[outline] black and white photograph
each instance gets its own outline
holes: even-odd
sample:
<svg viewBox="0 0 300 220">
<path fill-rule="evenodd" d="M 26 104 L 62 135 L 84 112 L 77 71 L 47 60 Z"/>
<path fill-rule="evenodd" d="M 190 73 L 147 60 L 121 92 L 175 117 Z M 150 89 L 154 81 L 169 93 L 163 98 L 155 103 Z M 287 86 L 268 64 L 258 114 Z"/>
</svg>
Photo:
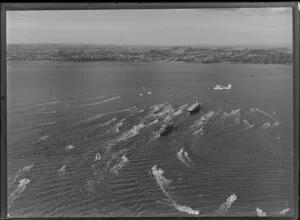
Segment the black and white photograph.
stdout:
<svg viewBox="0 0 300 220">
<path fill-rule="evenodd" d="M 6 12 L 7 146 L 7 218 L 27 217 L 225 217 L 293 217 L 295 212 L 294 169 L 293 46 L 293 7 L 253 7 L 161 8 L 157 8 L 109 9 L 13 10 Z"/>
</svg>

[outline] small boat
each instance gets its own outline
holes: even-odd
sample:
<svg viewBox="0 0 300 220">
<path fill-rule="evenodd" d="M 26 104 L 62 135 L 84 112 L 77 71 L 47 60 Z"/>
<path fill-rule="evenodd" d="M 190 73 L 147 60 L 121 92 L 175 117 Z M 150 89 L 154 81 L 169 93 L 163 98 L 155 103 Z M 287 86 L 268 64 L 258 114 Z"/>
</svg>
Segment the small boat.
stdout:
<svg viewBox="0 0 300 220">
<path fill-rule="evenodd" d="M 193 113 L 199 110 L 201 106 L 201 104 L 197 101 L 195 101 L 188 109 L 189 112 L 192 113 Z"/>
<path fill-rule="evenodd" d="M 174 127 L 173 124 L 166 123 L 162 125 L 162 126 L 157 133 L 159 137 L 160 136 L 163 136 L 168 134 L 173 128 Z"/>
<path fill-rule="evenodd" d="M 101 157 L 100 153 L 97 153 L 95 159 L 95 161 L 97 161 L 101 159 Z"/>
</svg>

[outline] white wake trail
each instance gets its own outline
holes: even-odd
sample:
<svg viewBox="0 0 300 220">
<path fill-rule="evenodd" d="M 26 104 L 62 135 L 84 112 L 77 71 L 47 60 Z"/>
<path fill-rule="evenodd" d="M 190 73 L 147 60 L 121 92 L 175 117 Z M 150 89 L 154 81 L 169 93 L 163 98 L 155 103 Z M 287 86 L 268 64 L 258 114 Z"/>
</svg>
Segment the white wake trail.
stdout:
<svg viewBox="0 0 300 220">
<path fill-rule="evenodd" d="M 100 96 L 96 97 L 86 98 L 74 100 L 68 101 L 65 102 L 67 103 L 74 103 L 82 101 L 87 101 L 99 99 L 107 97 L 105 96 Z"/>
<path fill-rule="evenodd" d="M 15 177 L 13 181 L 14 183 L 20 175 L 26 172 L 29 172 L 30 170 L 34 165 L 35 164 L 32 164 L 28 166 L 23 167 L 25 168 L 20 169 L 16 172 Z"/>
<path fill-rule="evenodd" d="M 183 150 L 185 149 L 183 148 L 181 148 L 177 153 L 177 158 L 185 165 L 189 167 L 190 167 L 193 162 L 192 161 L 189 157 L 187 152 Z"/>
<path fill-rule="evenodd" d="M 231 84 L 228 84 L 228 86 L 216 85 L 214 88 L 214 90 L 229 90 L 233 87 L 232 86 Z"/>
<path fill-rule="evenodd" d="M 26 189 L 27 183 L 28 185 L 31 181 L 29 179 L 25 178 L 21 180 L 20 179 L 19 184 L 16 190 L 12 193 L 11 192 L 11 197 L 9 197 L 13 200 L 14 200 L 19 197 L 19 195 Z"/>
<path fill-rule="evenodd" d="M 115 97 L 98 102 L 94 103 L 93 103 L 82 105 L 83 106 L 92 106 L 101 104 L 107 102 L 115 100 L 120 98 L 122 97 L 118 96 L 116 97 Z"/>
<path fill-rule="evenodd" d="M 189 167 L 191 166 L 185 161 L 185 159 L 183 155 L 184 150 L 182 147 L 177 153 L 177 158 L 185 165 Z"/>
<path fill-rule="evenodd" d="M 104 123 L 99 125 L 101 127 L 103 127 L 109 125 L 114 122 L 118 120 L 116 119 L 118 118 L 114 117 L 112 119 L 107 121 L 107 122 Z"/>
<path fill-rule="evenodd" d="M 280 215 L 284 215 L 288 213 L 290 210 L 290 208 L 287 208 L 279 212 Z"/>
<path fill-rule="evenodd" d="M 219 208 L 216 212 L 217 215 L 223 215 L 227 213 L 233 203 L 237 200 L 237 196 L 234 194 L 229 197 L 227 199 Z"/>
<path fill-rule="evenodd" d="M 262 212 L 264 211 L 259 208 L 256 208 L 257 215 L 260 217 L 266 217 L 267 216 L 265 212 Z"/>
<path fill-rule="evenodd" d="M 250 129 L 254 127 L 254 124 L 250 124 L 247 120 L 244 119 L 243 121 L 244 125 L 244 127 L 246 130 Z"/>
<path fill-rule="evenodd" d="M 52 102 L 48 102 L 39 104 L 32 105 L 17 109 L 12 110 L 11 112 L 15 112 L 23 110 L 32 108 L 46 105 L 61 103 L 63 101 L 50 101 Z"/>
<path fill-rule="evenodd" d="M 271 114 L 257 108 L 255 108 L 255 110 L 263 114 L 271 119 L 275 121 L 279 121 L 271 115 Z"/>
<path fill-rule="evenodd" d="M 66 170 L 66 165 L 63 165 L 58 171 L 59 174 L 65 174 Z"/>
<path fill-rule="evenodd" d="M 158 169 L 156 163 L 152 168 L 152 174 L 153 174 L 158 185 L 164 194 L 167 196 L 168 200 L 174 208 L 175 208 L 179 211 L 194 215 L 199 215 L 199 211 L 198 210 L 194 210 L 190 207 L 177 204 L 168 192 L 167 190 L 172 182 L 172 181 L 167 179 L 163 176 L 164 172 L 162 169 Z"/>
<path fill-rule="evenodd" d="M 185 151 L 184 154 L 184 156 L 189 163 L 193 163 L 189 156 L 187 151 Z"/>
</svg>

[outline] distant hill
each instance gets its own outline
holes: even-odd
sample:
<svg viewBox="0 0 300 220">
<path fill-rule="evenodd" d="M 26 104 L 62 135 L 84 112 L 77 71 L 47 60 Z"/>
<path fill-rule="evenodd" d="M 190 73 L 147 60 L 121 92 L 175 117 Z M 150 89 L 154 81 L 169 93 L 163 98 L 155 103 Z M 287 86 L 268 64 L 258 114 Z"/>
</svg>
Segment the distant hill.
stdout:
<svg viewBox="0 0 300 220">
<path fill-rule="evenodd" d="M 263 63 L 288 64 L 293 62 L 293 57 L 292 50 L 288 48 L 249 48 L 221 47 L 205 48 L 198 46 L 141 46 L 127 45 L 123 46 L 119 45 L 96 45 L 74 44 L 13 44 L 7 46 L 7 60 L 34 60 L 67 61 L 88 61 L 111 62 L 157 62 L 196 63 L 220 63 L 224 62 L 229 63 Z"/>
</svg>

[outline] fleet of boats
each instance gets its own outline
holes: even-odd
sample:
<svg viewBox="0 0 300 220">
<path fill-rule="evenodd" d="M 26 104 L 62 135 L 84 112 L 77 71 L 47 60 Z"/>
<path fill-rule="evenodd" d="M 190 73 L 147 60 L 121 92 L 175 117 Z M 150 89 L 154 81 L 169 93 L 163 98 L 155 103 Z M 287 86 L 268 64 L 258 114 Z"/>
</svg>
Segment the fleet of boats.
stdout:
<svg viewBox="0 0 300 220">
<path fill-rule="evenodd" d="M 158 137 L 168 135 L 172 130 L 174 127 L 173 123 L 167 122 L 163 124 L 157 132 Z M 201 103 L 196 100 L 189 106 L 188 111 L 191 114 L 195 113 L 199 111 L 201 107 Z"/>
</svg>

